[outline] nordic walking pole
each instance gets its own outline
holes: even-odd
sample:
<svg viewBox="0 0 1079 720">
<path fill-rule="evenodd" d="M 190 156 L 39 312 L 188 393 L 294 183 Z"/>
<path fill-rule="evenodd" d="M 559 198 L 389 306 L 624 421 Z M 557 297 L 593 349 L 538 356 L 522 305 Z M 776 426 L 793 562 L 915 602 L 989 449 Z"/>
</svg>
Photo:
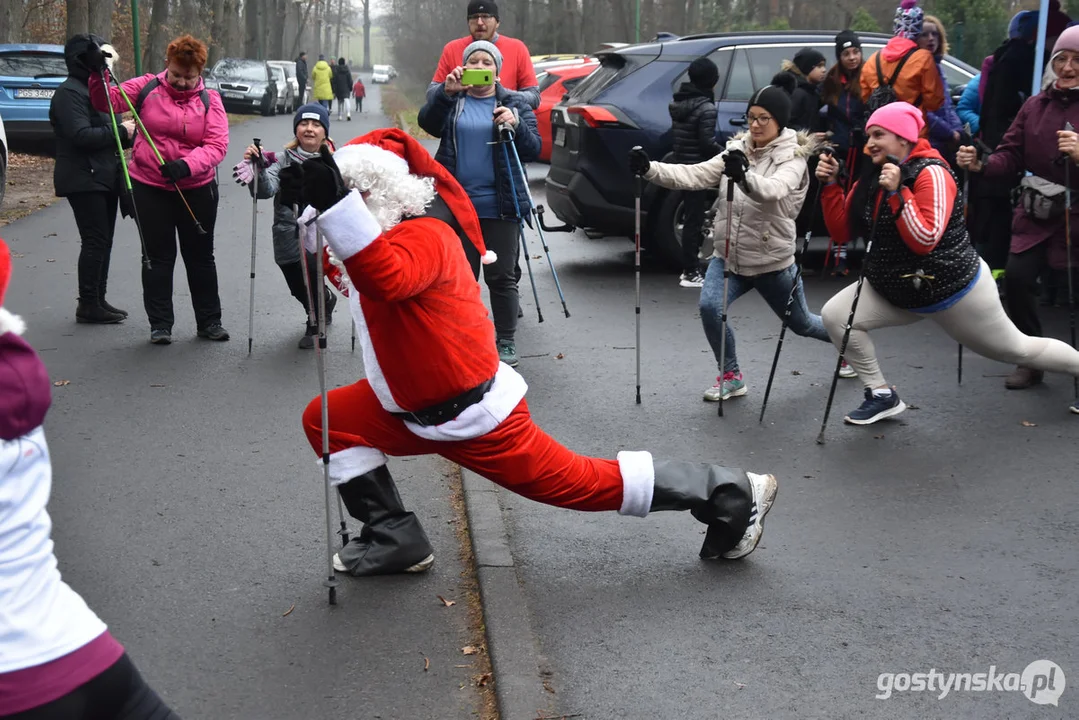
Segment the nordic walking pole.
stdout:
<svg viewBox="0 0 1079 720">
<path fill-rule="evenodd" d="M 329 590 L 329 604 L 336 605 L 336 580 L 332 557 L 332 538 L 333 532 L 330 502 L 331 490 L 329 472 L 329 433 L 328 400 L 325 376 L 326 331 L 325 324 L 325 294 L 322 290 L 323 284 L 323 274 L 321 258 L 322 250 L 322 238 L 316 217 L 316 282 L 318 293 L 318 341 L 316 345 L 316 357 L 320 388 L 322 436 L 322 458 L 325 502 L 328 575 L 324 584 Z"/>
<path fill-rule="evenodd" d="M 145 127 L 130 98 L 124 90 L 121 84 L 113 78 L 116 83 L 116 86 L 132 114 L 137 125 L 153 152 L 160 165 L 164 165 L 165 162 L 155 145 L 148 131 Z M 177 192 L 193 221 L 197 234 L 204 235 L 207 233 L 198 220 L 179 186 L 177 181 L 172 180 L 173 187 Z M 108 89 L 106 86 L 106 96 L 108 96 Z M 111 106 L 111 100 L 107 97 L 109 101 Z"/>
<path fill-rule="evenodd" d="M 875 208 L 865 254 L 856 287 L 851 309 L 845 329 L 840 351 L 838 356 L 820 432 L 817 439 L 817 444 L 824 444 L 825 440 L 824 436 L 827 423 L 834 397 L 840 370 L 848 343 L 865 277 L 865 270 L 868 264 L 883 201 L 883 192 Z M 886 161 L 897 166 L 901 164 L 899 159 L 890 155 L 886 157 Z"/>
<path fill-rule="evenodd" d="M 538 294 L 530 261 L 524 229 L 524 223 L 521 214 L 508 152 L 506 148 L 506 143 L 512 143 L 513 133 L 512 129 L 503 126 L 499 128 L 502 148 L 509 175 L 511 187 L 511 193 L 518 218 L 519 233 L 523 252 L 536 306 L 539 324 L 544 321 L 539 301 Z"/>
<path fill-rule="evenodd" d="M 723 385 L 726 373 L 726 359 L 725 352 L 726 346 L 727 300 L 728 286 L 730 274 L 729 261 L 729 251 L 732 228 L 733 205 L 735 184 L 731 177 L 727 177 L 727 194 L 726 233 L 724 255 L 724 275 L 721 317 L 721 350 L 720 354 L 721 362 L 720 386 L 718 416 L 723 418 L 724 410 Z"/>
<path fill-rule="evenodd" d="M 151 270 L 151 265 L 143 232 L 134 201 L 132 186 L 123 147 L 119 135 L 118 125 L 115 112 L 109 100 L 109 113 L 114 136 L 116 143 L 124 180 L 124 191 L 129 202 L 139 235 L 142 255 L 141 261 L 145 270 Z M 106 91 L 107 97 L 108 82 L 105 68 L 101 68 L 101 79 Z"/>
<path fill-rule="evenodd" d="M 641 340 L 640 267 L 641 229 L 641 202 L 643 177 L 638 172 L 634 180 L 635 230 L 635 276 L 636 298 L 635 306 L 636 332 L 635 348 L 636 352 L 636 404 L 641 404 Z M 642 149 L 638 145 L 634 150 Z"/>
<path fill-rule="evenodd" d="M 318 325 L 313 297 L 313 290 L 311 286 L 308 272 L 307 255 L 302 239 L 300 239 L 300 249 L 301 264 L 307 300 L 308 316 L 308 325 L 313 326 Z M 348 545 L 349 539 L 349 533 L 347 529 L 342 501 L 338 492 L 338 504 L 340 523 L 340 529 L 337 534 L 342 537 L 342 546 Z M 294 217 L 299 218 L 298 206 L 292 205 Z"/>
<path fill-rule="evenodd" d="M 256 263 L 257 215 L 257 197 L 259 177 L 262 167 L 262 156 L 259 138 L 253 138 L 253 144 L 258 152 L 253 160 L 255 171 L 252 186 L 252 224 L 251 247 L 250 282 L 249 305 L 249 328 L 248 343 L 249 355 L 252 351 L 253 341 L 254 313 L 255 291 Z"/>
<path fill-rule="evenodd" d="M 1067 256 L 1066 265 L 1068 280 L 1069 313 L 1070 327 L 1070 336 L 1072 348 L 1076 348 L 1076 316 L 1073 277 L 1072 241 L 1070 229 L 1071 196 L 1070 175 L 1070 168 L 1072 163 L 1068 157 L 1065 161 L 1065 231 L 1066 235 L 1065 244 Z M 1079 377 L 1073 377 L 1073 389 L 1075 401 L 1079 401 Z M 1066 122 L 1064 130 L 1074 132 L 1074 128 L 1070 122 Z"/>
<path fill-rule="evenodd" d="M 514 158 L 522 178 L 531 213 L 536 221 L 536 230 L 547 259 L 564 311 L 565 317 L 569 319 L 570 315 L 554 264 L 539 219 L 535 203 L 528 184 L 528 178 L 519 157 L 518 151 L 512 140 L 512 130 L 509 144 L 512 149 Z M 512 169 L 510 171 L 512 177 Z"/>
<path fill-rule="evenodd" d="M 785 336 L 789 323 L 795 296 L 801 281 L 803 264 L 807 251 L 820 202 L 823 184 L 818 184 L 807 228 L 796 264 L 796 272 L 785 308 L 781 329 L 768 380 L 759 418 L 759 424 L 763 422 L 766 409 Z M 824 147 L 821 152 L 831 157 L 833 153 L 833 149 L 829 147 Z"/>
</svg>

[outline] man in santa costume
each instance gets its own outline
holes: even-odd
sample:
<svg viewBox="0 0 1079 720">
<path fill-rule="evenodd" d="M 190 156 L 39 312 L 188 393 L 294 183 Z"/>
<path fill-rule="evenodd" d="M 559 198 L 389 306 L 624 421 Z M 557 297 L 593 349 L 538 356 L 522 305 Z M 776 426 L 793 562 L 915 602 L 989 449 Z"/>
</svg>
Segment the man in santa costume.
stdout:
<svg viewBox="0 0 1079 720">
<path fill-rule="evenodd" d="M 648 451 L 619 452 L 616 460 L 583 457 L 563 447 L 533 423 L 525 400 L 526 382 L 515 370 L 499 361 L 492 324 L 459 239 L 448 223 L 456 222 L 488 263 L 494 259 L 484 246 L 477 217 L 462 187 L 413 138 L 394 128 L 363 135 L 336 151 L 281 170 L 281 188 L 286 201 L 305 206 L 306 234 L 313 244 L 316 224 L 339 270 L 338 283 L 347 295 L 362 344 L 366 379 L 328 393 L 330 482 L 338 488 L 348 512 L 365 526 L 334 558 L 336 570 L 358 576 L 425 571 L 433 562 L 433 550 L 417 517 L 405 509 L 386 464 L 388 456 L 437 454 L 536 502 L 583 511 L 613 511 L 641 518 L 657 510 L 686 510 L 709 527 L 699 556 L 705 559 L 740 559 L 756 549 L 778 488 L 774 477 L 716 465 L 654 459 Z M 321 399 L 315 398 L 303 413 L 303 426 L 315 453 L 322 453 Z"/>
</svg>

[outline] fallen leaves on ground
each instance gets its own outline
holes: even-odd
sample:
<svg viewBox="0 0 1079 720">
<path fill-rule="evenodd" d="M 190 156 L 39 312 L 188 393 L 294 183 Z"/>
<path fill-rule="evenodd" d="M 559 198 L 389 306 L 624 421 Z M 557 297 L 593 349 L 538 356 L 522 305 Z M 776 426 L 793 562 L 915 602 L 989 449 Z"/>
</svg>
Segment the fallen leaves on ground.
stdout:
<svg viewBox="0 0 1079 720">
<path fill-rule="evenodd" d="M 565 358 L 563 353 L 558 353 L 555 357 L 555 358 L 560 360 Z"/>
<path fill-rule="evenodd" d="M 424 670 L 425 672 L 429 671 L 430 661 L 425 655 L 424 660 Z"/>
<path fill-rule="evenodd" d="M 1024 427 L 1037 427 L 1037 424 L 1026 420 L 1022 420 L 1020 424 Z"/>
<path fill-rule="evenodd" d="M 799 376 L 803 374 L 800 371 L 796 370 L 792 370 L 791 373 L 794 376 Z"/>
<path fill-rule="evenodd" d="M 294 611 L 295 607 L 295 603 L 293 603 L 288 610 L 284 613 L 282 617 L 286 617 Z"/>
<path fill-rule="evenodd" d="M 72 382 L 69 380 L 60 380 L 53 383 L 54 387 L 60 387 L 69 385 Z"/>
<path fill-rule="evenodd" d="M 487 672 L 480 675 L 475 678 L 475 682 L 477 687 L 485 687 L 490 681 L 493 673 Z"/>
<path fill-rule="evenodd" d="M 461 648 L 462 653 L 466 655 L 474 655 L 480 652 L 479 648 L 469 645 Z"/>
<path fill-rule="evenodd" d="M 878 435 L 873 435 L 874 439 L 883 439 L 885 436 L 882 434 Z"/>
<path fill-rule="evenodd" d="M 456 605 L 456 601 L 448 600 L 441 595 L 437 595 L 438 599 L 447 607 L 451 607 Z"/>
</svg>

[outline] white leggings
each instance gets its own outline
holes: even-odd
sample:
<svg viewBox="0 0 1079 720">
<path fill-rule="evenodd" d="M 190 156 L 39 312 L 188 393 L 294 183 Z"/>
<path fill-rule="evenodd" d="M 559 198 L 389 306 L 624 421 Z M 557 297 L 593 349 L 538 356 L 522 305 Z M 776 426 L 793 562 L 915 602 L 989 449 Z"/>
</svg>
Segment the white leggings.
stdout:
<svg viewBox="0 0 1079 720">
<path fill-rule="evenodd" d="M 868 281 L 864 281 L 845 356 L 867 388 L 882 388 L 888 385 L 880 369 L 869 331 L 877 328 L 907 325 L 926 319 L 936 322 L 946 333 L 972 351 L 987 358 L 1034 369 L 1079 376 L 1079 353 L 1069 345 L 1056 339 L 1028 336 L 1019 331 L 1007 316 L 1001 304 L 996 284 L 986 263 L 981 260 L 981 271 L 975 286 L 960 300 L 949 309 L 927 314 L 920 314 L 896 307 L 883 298 Z M 857 285 L 852 284 L 833 296 L 822 309 L 822 320 L 834 345 L 840 349 Z"/>
</svg>

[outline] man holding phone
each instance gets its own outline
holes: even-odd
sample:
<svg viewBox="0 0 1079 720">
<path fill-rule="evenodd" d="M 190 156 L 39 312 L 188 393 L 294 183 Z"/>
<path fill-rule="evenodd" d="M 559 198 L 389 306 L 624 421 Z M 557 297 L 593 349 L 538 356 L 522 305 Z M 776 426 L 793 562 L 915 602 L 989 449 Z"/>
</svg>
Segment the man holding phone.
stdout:
<svg viewBox="0 0 1079 720">
<path fill-rule="evenodd" d="M 493 43 L 501 53 L 502 63 L 497 79 L 502 88 L 519 95 L 533 109 L 537 108 L 540 100 L 538 84 L 532 64 L 530 52 L 524 42 L 498 33 L 500 23 L 498 7 L 493 0 L 471 0 L 467 9 L 469 35 L 452 41 L 445 45 L 428 91 L 428 100 L 432 100 L 432 94 L 438 90 L 451 72 L 460 65 L 464 49 L 476 41 L 487 41 Z"/>
</svg>

